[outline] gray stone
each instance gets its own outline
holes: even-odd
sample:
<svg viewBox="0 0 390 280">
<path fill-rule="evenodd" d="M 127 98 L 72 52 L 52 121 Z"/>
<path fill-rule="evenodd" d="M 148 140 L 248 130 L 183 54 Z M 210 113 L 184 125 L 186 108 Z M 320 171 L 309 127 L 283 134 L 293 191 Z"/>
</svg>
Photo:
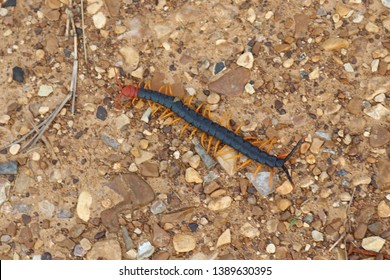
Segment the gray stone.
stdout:
<svg viewBox="0 0 390 280">
<path fill-rule="evenodd" d="M 151 209 L 151 211 L 154 215 L 162 213 L 166 210 L 166 206 L 163 201 L 159 200 L 158 200 L 154 202 L 153 202 L 150 209 Z"/>
<path fill-rule="evenodd" d="M 0 163 L 0 175 L 13 175 L 17 174 L 18 169 L 18 165 L 17 161 L 8 161 L 10 162 L 6 162 Z"/>
<path fill-rule="evenodd" d="M 115 240 L 102 240 L 104 241 L 99 241 L 94 244 L 92 248 L 87 255 L 87 259 L 90 260 L 96 260 L 100 259 L 107 260 L 121 260 L 122 255 L 121 254 L 121 248 L 119 242 Z"/>
<path fill-rule="evenodd" d="M 101 136 L 102 141 L 108 146 L 112 147 L 114 149 L 118 149 L 120 145 L 118 141 L 107 135 L 103 133 Z"/>
<path fill-rule="evenodd" d="M 15 192 L 19 194 L 23 194 L 27 191 L 29 187 L 34 185 L 35 184 L 35 180 L 32 178 L 22 173 L 23 174 L 18 175 L 16 178 L 14 186 L 15 188 Z"/>
<path fill-rule="evenodd" d="M 137 259 L 141 260 L 149 257 L 154 253 L 155 249 L 153 245 L 148 241 L 143 241 L 143 242 L 139 244 L 137 254 Z"/>
<path fill-rule="evenodd" d="M 9 191 L 11 186 L 11 183 L 7 180 L 3 178 L 0 178 L 0 206 L 6 201 L 8 200 Z"/>
<path fill-rule="evenodd" d="M 47 200 L 43 200 L 38 203 L 40 212 L 45 218 L 49 218 L 53 217 L 55 209 L 55 207 L 52 203 Z"/>
</svg>

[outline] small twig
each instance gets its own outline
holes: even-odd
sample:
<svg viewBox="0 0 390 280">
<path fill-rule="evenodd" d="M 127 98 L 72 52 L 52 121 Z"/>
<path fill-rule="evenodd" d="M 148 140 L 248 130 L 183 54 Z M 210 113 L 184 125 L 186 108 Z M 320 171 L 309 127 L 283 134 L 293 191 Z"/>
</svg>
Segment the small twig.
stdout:
<svg viewBox="0 0 390 280">
<path fill-rule="evenodd" d="M 347 229 L 346 228 L 347 223 L 349 220 L 349 210 L 351 205 L 353 201 L 356 190 L 356 186 L 353 190 L 351 197 L 351 199 L 348 204 L 346 210 L 346 218 L 344 222 L 344 231 L 346 232 Z M 344 250 L 345 258 L 348 259 L 348 255 L 346 243 L 346 239 L 344 238 Z M 345 238 L 346 234 L 344 234 L 344 236 Z"/>
<path fill-rule="evenodd" d="M 384 259 L 390 259 L 390 255 L 385 253 L 380 253 L 363 249 L 357 248 L 352 245 L 352 243 L 350 243 L 348 250 L 348 256 L 353 253 L 362 254 L 376 257 L 377 256 L 380 254 L 382 255 Z"/>
<path fill-rule="evenodd" d="M 86 45 L 86 41 L 87 39 L 85 33 L 85 29 L 84 12 L 84 7 L 83 0 L 81 0 L 81 10 L 82 28 L 83 44 L 84 56 L 86 66 L 88 62 L 87 50 Z"/>
<path fill-rule="evenodd" d="M 329 248 L 329 252 L 330 252 L 339 244 L 341 240 L 345 237 L 346 233 L 344 232 L 336 242 Z"/>
</svg>

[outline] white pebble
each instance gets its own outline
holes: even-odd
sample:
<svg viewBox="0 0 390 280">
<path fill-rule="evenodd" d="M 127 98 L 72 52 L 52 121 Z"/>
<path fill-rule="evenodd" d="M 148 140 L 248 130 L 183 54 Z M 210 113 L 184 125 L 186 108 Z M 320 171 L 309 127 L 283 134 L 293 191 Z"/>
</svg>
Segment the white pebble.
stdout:
<svg viewBox="0 0 390 280">
<path fill-rule="evenodd" d="M 349 63 L 345 63 L 344 66 L 344 68 L 347 72 L 352 73 L 354 72 L 354 70 L 351 64 Z"/>
<path fill-rule="evenodd" d="M 13 144 L 10 148 L 9 150 L 10 154 L 15 155 L 18 153 L 21 147 L 19 144 Z"/>
<path fill-rule="evenodd" d="M 270 243 L 272 244 L 268 244 L 266 248 L 267 253 L 272 254 L 274 254 L 276 252 L 276 248 L 274 244 Z"/>
<path fill-rule="evenodd" d="M 32 155 L 32 160 L 35 161 L 39 161 L 40 159 L 40 154 L 36 152 L 33 152 Z"/>
<path fill-rule="evenodd" d="M 41 106 L 38 110 L 39 114 L 42 115 L 46 114 L 50 109 L 48 106 Z"/>
<path fill-rule="evenodd" d="M 102 29 L 105 25 L 107 20 L 105 15 L 101 12 L 100 12 L 96 14 L 92 17 L 93 19 L 94 26 L 98 29 Z"/>
</svg>

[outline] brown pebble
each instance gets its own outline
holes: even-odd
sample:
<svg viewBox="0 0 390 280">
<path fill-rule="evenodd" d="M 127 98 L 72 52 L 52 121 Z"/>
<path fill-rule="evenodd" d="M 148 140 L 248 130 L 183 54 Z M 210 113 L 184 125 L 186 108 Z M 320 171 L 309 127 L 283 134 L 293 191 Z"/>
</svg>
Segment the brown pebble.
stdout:
<svg viewBox="0 0 390 280">
<path fill-rule="evenodd" d="M 232 70 L 231 70 L 218 79 L 214 81 L 209 84 L 209 90 L 213 91 L 217 93 L 229 96 L 236 96 L 240 94 L 244 91 L 245 84 L 249 81 L 250 75 L 250 70 L 243 67 L 238 67 Z"/>
<path fill-rule="evenodd" d="M 10 222 L 7 227 L 7 234 L 13 237 L 17 234 L 16 233 L 17 228 L 16 223 L 12 222 Z"/>
<path fill-rule="evenodd" d="M 210 183 L 204 187 L 204 193 L 206 194 L 210 194 L 220 188 L 222 187 L 216 182 L 214 181 Z"/>
<path fill-rule="evenodd" d="M 372 129 L 371 130 L 370 139 L 369 137 L 369 142 L 372 147 L 377 148 L 386 145 L 390 140 L 390 133 L 386 127 L 379 125 L 374 125 Z"/>
<path fill-rule="evenodd" d="M 152 162 L 148 161 L 143 163 L 140 165 L 140 172 L 142 176 L 149 177 L 159 177 L 159 164 L 155 162 Z"/>
<path fill-rule="evenodd" d="M 359 223 L 356 229 L 355 230 L 354 235 L 355 239 L 360 240 L 364 238 L 367 231 L 367 224 L 365 223 Z"/>
</svg>

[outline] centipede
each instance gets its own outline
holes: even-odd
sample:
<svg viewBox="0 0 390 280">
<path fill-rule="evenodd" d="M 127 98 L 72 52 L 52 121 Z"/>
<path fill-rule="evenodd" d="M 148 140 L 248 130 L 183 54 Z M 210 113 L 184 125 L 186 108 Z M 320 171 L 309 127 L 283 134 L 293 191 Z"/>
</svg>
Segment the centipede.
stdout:
<svg viewBox="0 0 390 280">
<path fill-rule="evenodd" d="M 115 70 L 117 83 L 119 87 L 119 93 L 116 99 L 116 105 L 119 109 L 119 103 L 122 98 L 127 98 L 133 101 L 140 99 L 157 104 L 165 108 L 178 116 L 178 118 L 183 120 L 187 123 L 186 126 L 190 125 L 194 127 L 194 130 L 199 130 L 208 135 L 213 139 L 217 139 L 217 145 L 222 143 L 232 148 L 237 151 L 239 155 L 243 155 L 248 158 L 244 165 L 254 161 L 258 163 L 259 165 L 254 174 L 256 174 L 262 165 L 269 167 L 271 171 L 275 168 L 281 168 L 284 172 L 290 183 L 294 186 L 294 184 L 290 173 L 285 165 L 299 148 L 302 144 L 305 137 L 303 136 L 292 149 L 288 154 L 280 155 L 274 155 L 270 154 L 265 150 L 260 147 L 253 144 L 240 135 L 220 124 L 211 120 L 203 113 L 199 113 L 199 107 L 195 110 L 186 105 L 182 100 L 174 96 L 147 88 L 143 86 L 128 85 L 122 86 Z M 270 178 L 272 184 L 272 172 Z"/>
</svg>

